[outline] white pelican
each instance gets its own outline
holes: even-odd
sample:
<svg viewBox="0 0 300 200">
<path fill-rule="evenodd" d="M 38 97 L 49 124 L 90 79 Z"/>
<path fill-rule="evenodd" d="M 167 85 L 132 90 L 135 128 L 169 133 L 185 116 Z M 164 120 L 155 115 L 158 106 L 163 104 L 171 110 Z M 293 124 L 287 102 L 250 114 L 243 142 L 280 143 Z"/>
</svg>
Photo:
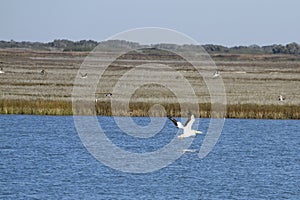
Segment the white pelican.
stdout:
<svg viewBox="0 0 300 200">
<path fill-rule="evenodd" d="M 286 99 L 281 95 L 279 95 L 278 98 L 279 101 L 284 101 Z"/>
<path fill-rule="evenodd" d="M 213 78 L 216 78 L 220 76 L 220 74 L 217 70 L 213 75 Z"/>
<path fill-rule="evenodd" d="M 0 68 L 0 74 L 6 73 L 3 71 L 3 68 Z"/>
<path fill-rule="evenodd" d="M 174 123 L 177 128 L 179 128 L 183 129 L 183 134 L 179 135 L 178 138 L 179 139 L 187 138 L 188 137 L 195 136 L 197 134 L 202 134 L 202 132 L 201 131 L 193 130 L 192 129 L 192 124 L 193 124 L 195 120 L 194 115 L 191 115 L 188 120 L 185 124 L 184 127 L 181 122 L 179 122 L 171 116 L 169 114 L 167 117 Z"/>
</svg>

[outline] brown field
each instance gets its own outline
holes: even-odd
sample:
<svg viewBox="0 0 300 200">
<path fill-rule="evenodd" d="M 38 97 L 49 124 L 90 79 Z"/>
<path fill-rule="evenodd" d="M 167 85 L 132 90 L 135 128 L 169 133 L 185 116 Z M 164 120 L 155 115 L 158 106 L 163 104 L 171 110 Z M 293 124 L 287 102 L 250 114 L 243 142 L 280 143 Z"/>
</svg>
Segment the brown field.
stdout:
<svg viewBox="0 0 300 200">
<path fill-rule="evenodd" d="M 165 56 L 157 55 L 132 55 L 123 57 L 111 64 L 106 70 L 98 83 L 97 71 L 100 67 L 93 63 L 81 73 L 87 73 L 87 78 L 81 81 L 78 87 L 85 91 L 89 90 L 91 82 L 97 82 L 96 91 L 90 96 L 80 96 L 81 100 L 92 101 L 97 100 L 95 107 L 96 114 L 103 115 L 117 114 L 126 116 L 130 115 L 134 116 L 163 115 L 164 112 L 153 113 L 149 114 L 148 111 L 152 104 L 160 104 L 165 108 L 165 112 L 180 116 L 180 108 L 177 97 L 169 88 L 159 85 L 161 80 L 172 83 L 181 94 L 185 103 L 189 103 L 191 97 L 184 86 L 180 84 L 180 78 L 168 75 L 170 70 L 167 66 L 174 69 L 185 77 L 193 87 L 198 102 L 200 106 L 200 117 L 210 117 L 210 102 L 211 98 L 205 81 L 194 68 L 185 62 L 180 62 L 175 56 Z M 284 55 L 255 55 L 241 54 L 235 55 L 223 54 L 221 55 L 211 55 L 221 75 L 226 93 L 227 107 L 226 117 L 240 118 L 300 119 L 300 56 Z M 48 52 L 17 49 L 1 49 L 0 54 L 0 66 L 5 73 L 0 74 L 0 113 L 11 114 L 34 114 L 67 115 L 72 115 L 72 94 L 75 78 L 84 59 L 88 54 L 84 52 Z M 130 76 L 119 85 L 119 91 L 114 88 L 122 76 L 141 64 L 154 65 L 151 67 L 139 68 L 137 72 L 138 76 Z M 121 106 L 126 100 L 126 95 L 130 95 L 130 101 L 128 109 L 116 106 L 111 109 L 111 101 L 119 102 Z M 201 71 L 212 76 L 216 69 L 203 65 Z M 158 84 L 149 84 L 141 85 L 146 79 Z M 282 95 L 287 99 L 282 102 L 278 101 L 278 95 Z M 81 114 L 93 114 L 92 111 L 83 110 Z M 112 93 L 113 97 L 106 97 L 105 93 Z M 40 73 L 44 70 L 45 74 Z"/>
</svg>

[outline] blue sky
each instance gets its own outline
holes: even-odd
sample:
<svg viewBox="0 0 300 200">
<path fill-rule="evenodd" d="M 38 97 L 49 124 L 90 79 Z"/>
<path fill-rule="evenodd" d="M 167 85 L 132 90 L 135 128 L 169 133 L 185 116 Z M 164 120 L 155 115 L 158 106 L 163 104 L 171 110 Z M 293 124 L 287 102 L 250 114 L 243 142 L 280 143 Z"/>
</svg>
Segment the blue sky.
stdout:
<svg viewBox="0 0 300 200">
<path fill-rule="evenodd" d="M 265 45 L 277 43 L 284 44 L 291 42 L 295 42 L 300 43 L 300 0 L 294 0 L 218 0 L 118 0 L 87 0 L 83 1 L 61 0 L 28 0 L 24 1 L 20 0 L 0 0 L 0 40 L 33 41 L 47 42 L 56 39 L 67 39 L 74 40 L 91 39 L 99 41 L 103 40 L 119 32 L 134 28 L 147 27 L 160 27 L 172 29 L 186 34 L 193 38 L 201 44 L 219 44 L 227 46 L 256 44 L 261 45 Z"/>
</svg>

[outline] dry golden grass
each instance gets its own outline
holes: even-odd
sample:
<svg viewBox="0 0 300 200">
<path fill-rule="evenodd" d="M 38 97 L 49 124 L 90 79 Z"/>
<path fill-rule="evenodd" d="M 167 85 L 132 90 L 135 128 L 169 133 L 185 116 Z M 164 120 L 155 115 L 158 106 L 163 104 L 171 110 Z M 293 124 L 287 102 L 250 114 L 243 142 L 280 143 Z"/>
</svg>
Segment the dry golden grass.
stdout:
<svg viewBox="0 0 300 200">
<path fill-rule="evenodd" d="M 45 115 L 73 115 L 72 106 L 72 102 L 68 101 L 36 100 L 32 101 L 26 100 L 0 100 L 0 114 L 22 114 Z M 238 105 L 226 105 L 227 109 L 226 118 L 245 118 L 268 119 L 300 119 L 300 106 L 294 105 L 267 105 L 245 104 L 240 104 Z M 123 116 L 166 116 L 167 113 L 178 117 L 182 116 L 180 105 L 175 103 L 167 103 L 160 105 L 163 106 L 165 111 L 150 113 L 149 112 L 150 107 L 154 104 L 141 102 L 138 102 L 129 104 L 129 110 L 126 110 L 120 103 L 120 107 L 114 107 L 114 115 Z M 95 111 L 97 115 L 112 116 L 112 109 L 109 101 L 104 101 L 95 103 Z M 200 111 L 198 117 L 205 118 L 211 118 L 211 104 L 199 104 Z M 89 115 L 93 114 L 93 109 L 88 109 L 84 106 L 85 102 L 82 102 L 82 110 L 77 111 L 77 114 L 84 115 Z"/>
<path fill-rule="evenodd" d="M 42 100 L 0 100 L 0 113 L 3 114 L 22 114 L 43 115 L 72 115 L 72 106 L 70 102 L 62 101 L 46 100 L 48 101 Z"/>
<path fill-rule="evenodd" d="M 261 118 L 284 119 L 300 119 L 300 56 L 282 55 L 244 55 L 224 54 L 222 55 L 212 55 L 221 74 L 226 92 L 227 106 L 227 117 L 234 118 Z M 75 52 L 39 52 L 20 50 L 1 50 L 0 51 L 0 66 L 6 73 L 0 75 L 0 114 L 32 114 L 55 115 L 72 115 L 72 91 L 75 78 L 82 62 L 87 53 Z M 121 104 L 111 109 L 110 101 L 104 94 L 113 91 L 115 85 L 123 74 L 127 72 L 130 67 L 143 64 L 143 60 L 160 59 L 164 61 L 168 60 L 167 56 L 156 55 L 153 57 L 149 56 L 139 57 L 127 57 L 133 60 L 114 62 L 104 74 L 98 86 L 95 97 L 99 101 L 95 106 L 95 110 L 98 115 L 143 116 L 162 116 L 166 113 L 176 116 L 181 116 L 180 107 L 176 100 L 176 96 L 166 88 L 152 87 L 140 87 L 133 96 L 131 103 L 127 109 Z M 197 76 L 190 66 L 175 62 L 164 63 L 174 68 L 189 80 L 195 90 L 200 108 L 199 117 L 210 117 L 211 113 L 209 92 L 202 78 Z M 138 81 L 129 80 L 123 85 L 124 93 L 113 93 L 113 97 L 122 101 L 125 93 L 136 86 Z M 149 108 L 154 104 L 150 102 L 156 102 L 163 106 L 165 111 L 149 112 Z M 94 111 L 83 108 L 79 113 L 91 115 Z M 166 77 L 167 69 L 159 68 L 154 70 L 161 72 L 162 77 Z M 279 103 L 277 99 L 280 94 L 286 97 L 286 101 Z M 201 70 L 213 74 L 214 71 L 204 66 Z M 185 88 L 177 84 L 179 90 L 185 93 Z M 45 70 L 47 74 L 41 75 L 41 70 Z M 90 86 L 82 85 L 83 90 Z M 88 76 L 96 69 L 92 68 Z"/>
</svg>

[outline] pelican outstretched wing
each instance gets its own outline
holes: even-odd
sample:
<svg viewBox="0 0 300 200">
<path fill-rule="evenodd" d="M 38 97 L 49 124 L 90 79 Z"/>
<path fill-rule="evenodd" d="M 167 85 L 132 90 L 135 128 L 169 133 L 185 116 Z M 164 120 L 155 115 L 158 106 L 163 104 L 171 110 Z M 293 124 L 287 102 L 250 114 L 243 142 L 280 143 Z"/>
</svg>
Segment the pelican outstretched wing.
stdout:
<svg viewBox="0 0 300 200">
<path fill-rule="evenodd" d="M 192 125 L 195 121 L 194 115 L 190 115 L 190 116 L 188 120 L 185 124 L 184 126 L 188 129 L 191 130 L 192 129 Z"/>
<path fill-rule="evenodd" d="M 172 121 L 177 128 L 183 128 L 183 124 L 182 126 L 181 122 L 179 122 L 171 116 L 170 115 L 166 116 Z"/>
</svg>

